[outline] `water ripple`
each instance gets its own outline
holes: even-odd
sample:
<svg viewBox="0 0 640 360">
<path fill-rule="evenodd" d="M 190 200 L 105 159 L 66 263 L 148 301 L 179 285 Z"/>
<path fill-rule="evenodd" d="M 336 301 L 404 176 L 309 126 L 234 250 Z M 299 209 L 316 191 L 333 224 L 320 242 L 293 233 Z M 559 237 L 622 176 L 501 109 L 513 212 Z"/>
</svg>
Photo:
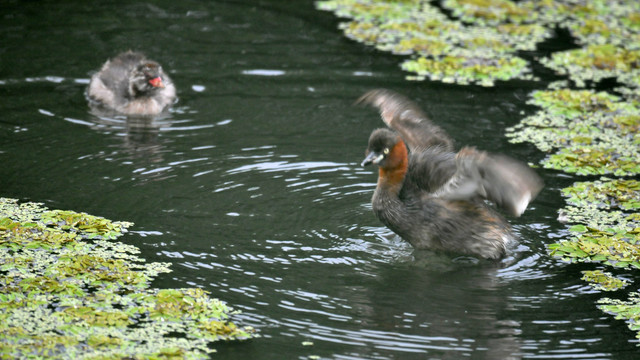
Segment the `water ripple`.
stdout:
<svg viewBox="0 0 640 360">
<path fill-rule="evenodd" d="M 345 170 L 349 170 L 343 164 L 331 162 L 318 162 L 314 161 L 300 162 L 278 161 L 272 161 L 270 162 L 262 162 L 240 166 L 227 171 L 228 173 L 233 174 L 251 171 L 272 172 L 283 172 L 299 170 L 322 169 L 309 172 L 310 173 L 331 172 Z"/>
</svg>

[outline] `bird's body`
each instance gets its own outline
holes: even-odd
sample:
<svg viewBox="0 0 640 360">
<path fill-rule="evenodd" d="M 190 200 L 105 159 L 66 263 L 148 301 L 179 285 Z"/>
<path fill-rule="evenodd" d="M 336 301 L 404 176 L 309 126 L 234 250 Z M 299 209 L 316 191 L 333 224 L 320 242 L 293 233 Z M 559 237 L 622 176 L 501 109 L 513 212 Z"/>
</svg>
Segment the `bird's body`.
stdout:
<svg viewBox="0 0 640 360">
<path fill-rule="evenodd" d="M 518 217 L 527 205 L 537 194 L 542 186 L 540 179 L 527 166 L 505 156 L 491 154 L 466 147 L 457 153 L 453 152 L 453 142 L 443 130 L 430 122 L 417 106 L 404 97 L 387 90 L 374 90 L 364 95 L 360 101 L 378 107 L 384 120 L 394 131 L 387 129 L 377 129 L 371 134 L 363 166 L 372 163 L 379 165 L 378 183 L 372 199 L 373 212 L 384 224 L 416 248 L 450 252 L 490 259 L 498 259 L 505 254 L 507 246 L 514 238 L 510 225 L 486 200 L 492 201 Z"/>
<path fill-rule="evenodd" d="M 172 105 L 176 97 L 176 90 L 170 78 L 163 72 L 162 68 L 158 63 L 148 59 L 141 53 L 128 51 L 108 60 L 98 72 L 92 76 L 88 89 L 88 96 L 93 104 L 126 115 L 155 115 L 159 114 Z"/>
</svg>

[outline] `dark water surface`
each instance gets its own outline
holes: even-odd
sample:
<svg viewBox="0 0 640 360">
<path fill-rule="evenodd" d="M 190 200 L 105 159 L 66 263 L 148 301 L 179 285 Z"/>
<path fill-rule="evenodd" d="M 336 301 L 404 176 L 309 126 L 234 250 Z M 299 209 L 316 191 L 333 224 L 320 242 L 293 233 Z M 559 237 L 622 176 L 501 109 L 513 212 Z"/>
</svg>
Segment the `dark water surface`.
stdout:
<svg viewBox="0 0 640 360">
<path fill-rule="evenodd" d="M 594 302 L 603 296 L 580 281 L 581 266 L 563 264 L 549 257 L 544 247 L 564 234 L 555 212 L 563 203 L 558 190 L 576 179 L 540 169 L 547 186 L 529 212 L 512 222 L 522 238 L 511 257 L 498 264 L 470 264 L 416 252 L 377 222 L 368 205 L 377 179 L 373 169 L 359 167 L 370 131 L 383 125 L 375 111 L 350 106 L 359 95 L 374 87 L 389 87 L 412 97 L 461 144 L 470 144 L 536 163 L 543 155 L 529 146 L 508 144 L 503 131 L 533 110 L 524 105 L 529 91 L 547 86 L 545 82 L 511 82 L 489 89 L 405 81 L 396 57 L 376 52 L 343 38 L 332 14 L 314 11 L 312 1 L 265 0 L 261 1 L 159 1 L 152 2 L 8 1 L 0 2 L 0 196 L 43 202 L 49 207 L 80 211 L 137 224 L 122 240 L 139 246 L 149 261 L 172 261 L 174 271 L 155 282 L 158 287 L 200 286 L 243 312 L 234 321 L 257 328 L 263 337 L 246 343 L 215 344 L 220 359 L 304 359 L 311 355 L 333 359 L 634 359 L 638 354 L 633 334 L 623 323 L 597 309 Z M 93 116 L 83 95 L 90 75 L 109 57 L 128 49 L 141 50 L 167 68 L 178 89 L 179 101 L 168 118 L 142 121 Z"/>
</svg>

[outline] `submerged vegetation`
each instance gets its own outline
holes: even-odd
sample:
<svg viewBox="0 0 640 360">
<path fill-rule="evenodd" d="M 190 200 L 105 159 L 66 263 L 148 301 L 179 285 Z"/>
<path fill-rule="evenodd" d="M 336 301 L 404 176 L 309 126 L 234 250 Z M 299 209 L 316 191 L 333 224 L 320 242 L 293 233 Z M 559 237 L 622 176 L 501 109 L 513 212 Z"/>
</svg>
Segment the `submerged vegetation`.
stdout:
<svg viewBox="0 0 640 360">
<path fill-rule="evenodd" d="M 607 176 L 595 181 L 578 182 L 561 191 L 569 204 L 559 211 L 559 220 L 568 223 L 570 236 L 549 246 L 550 255 L 566 261 L 594 263 L 599 269 L 584 271 L 582 278 L 599 291 L 616 291 L 629 285 L 630 281 L 599 268 L 611 268 L 618 274 L 640 270 L 640 183 L 634 179 L 640 172 L 640 2 L 617 0 L 576 1 L 572 0 L 445 0 L 438 2 L 422 0 L 328 0 L 315 2 L 319 9 L 329 11 L 346 20 L 339 25 L 347 37 L 380 50 L 403 56 L 401 68 L 411 74 L 406 77 L 411 80 L 429 80 L 466 85 L 494 86 L 496 81 L 516 79 L 537 80 L 531 70 L 536 62 L 567 78 L 531 94 L 529 102 L 540 109 L 508 130 L 507 135 L 513 143 L 529 142 L 548 155 L 541 161 L 542 167 L 581 176 Z M 640 292 L 632 292 L 627 300 L 601 299 L 598 305 L 600 309 L 626 321 L 640 340 Z M 556 29 L 563 29 L 573 37 L 574 43 L 567 44 L 567 49 L 536 58 L 531 52 L 543 41 L 555 37 Z"/>
<path fill-rule="evenodd" d="M 147 263 L 136 255 L 140 252 L 136 247 L 115 241 L 132 223 L 116 222 L 86 214 L 69 211 L 49 210 L 36 203 L 17 203 L 15 199 L 0 198 L 0 358 L 90 358 L 99 359 L 124 358 L 135 359 L 206 358 L 213 350 L 208 344 L 220 340 L 248 339 L 254 336 L 251 328 L 239 328 L 228 318 L 233 313 L 226 305 L 199 288 L 173 289 L 152 289 L 150 283 L 158 274 L 170 271 L 168 263 Z"/>
</svg>

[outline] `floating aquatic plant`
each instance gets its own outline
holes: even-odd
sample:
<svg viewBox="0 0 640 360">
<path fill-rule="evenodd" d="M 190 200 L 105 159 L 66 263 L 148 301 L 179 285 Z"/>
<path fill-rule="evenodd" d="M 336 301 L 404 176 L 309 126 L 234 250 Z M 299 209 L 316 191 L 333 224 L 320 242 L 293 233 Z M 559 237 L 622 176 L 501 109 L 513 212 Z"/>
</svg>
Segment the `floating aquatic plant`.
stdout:
<svg viewBox="0 0 640 360">
<path fill-rule="evenodd" d="M 474 0 L 445 0 L 441 4 L 456 20 L 445 17 L 439 8 L 424 0 L 391 1 L 371 0 L 331 0 L 315 2 L 318 9 L 334 12 L 338 17 L 354 19 L 340 25 L 348 37 L 384 51 L 390 51 L 397 54 L 415 54 L 434 62 L 440 62 L 443 56 L 460 57 L 462 62 L 476 58 L 494 59 L 513 58 L 517 50 L 534 50 L 536 45 L 553 34 L 553 29 L 560 26 L 566 29 L 586 48 L 553 54 L 551 58 L 541 61 L 546 65 L 571 78 L 581 85 L 587 80 L 597 81 L 606 77 L 618 77 L 619 81 L 630 86 L 640 86 L 637 75 L 632 77 L 622 75 L 626 69 L 638 67 L 634 59 L 640 46 L 640 6 L 636 2 L 599 0 L 587 2 L 567 0 L 546 1 Z M 448 67 L 449 74 L 439 72 L 440 68 L 434 65 L 417 65 L 418 58 L 403 61 L 403 69 L 412 72 L 420 71 L 419 75 L 408 77 L 412 79 L 426 78 L 443 81 L 453 81 L 460 84 L 476 83 L 491 86 L 494 82 L 486 80 L 487 76 L 495 80 L 522 78 L 527 79 L 531 78 L 527 67 L 507 70 L 489 67 L 476 71 L 478 78 L 464 68 L 459 68 L 463 75 L 451 76 L 455 68 Z"/>
<path fill-rule="evenodd" d="M 633 211 L 640 208 L 640 184 L 635 180 L 627 180 L 603 178 L 599 181 L 587 182 L 578 182 L 562 191 L 563 195 L 567 197 L 570 205 L 560 211 L 560 220 L 573 224 L 569 229 L 573 237 L 548 246 L 552 255 L 574 262 L 581 261 L 601 262 L 608 265 L 622 268 L 631 267 L 640 268 L 640 214 L 633 212 L 623 212 L 629 210 Z"/>
<path fill-rule="evenodd" d="M 587 270 L 582 272 L 583 275 L 582 280 L 587 281 L 593 288 L 597 290 L 608 291 L 613 291 L 621 289 L 627 286 L 629 283 L 627 280 L 616 277 L 611 274 L 611 273 L 600 270 Z"/>
<path fill-rule="evenodd" d="M 638 245 L 640 242 L 640 228 L 629 231 L 611 228 L 604 230 L 589 227 L 579 228 L 573 227 L 573 231 L 584 230 L 581 234 L 570 239 L 549 245 L 552 255 L 571 262 L 600 262 L 604 264 L 619 268 L 626 268 L 633 267 L 640 270 L 640 248 Z"/>
<path fill-rule="evenodd" d="M 576 206 L 584 207 L 594 203 L 598 208 L 605 209 L 637 210 L 640 209 L 640 182 L 632 179 L 616 179 L 602 178 L 602 180 L 586 182 L 578 182 L 569 187 L 562 189 L 562 194 L 568 198 L 566 201 Z"/>
<path fill-rule="evenodd" d="M 615 145 L 611 147 L 589 146 L 584 143 L 580 143 L 560 150 L 556 153 L 551 155 L 542 162 L 545 168 L 560 170 L 581 175 L 596 175 L 613 174 L 618 176 L 622 176 L 640 173 L 640 165 L 637 161 L 639 153 L 636 144 L 630 144 L 632 147 L 626 147 L 616 148 Z"/>
<path fill-rule="evenodd" d="M 628 300 L 624 300 L 605 298 L 598 301 L 598 307 L 605 312 L 614 315 L 616 319 L 628 321 L 627 322 L 629 329 L 636 332 L 636 338 L 640 339 L 640 293 L 636 292 L 630 294 Z"/>
<path fill-rule="evenodd" d="M 446 83 L 452 83 L 465 84 L 476 83 L 483 86 L 493 86 L 496 80 L 507 80 L 526 71 L 527 66 L 525 61 L 517 57 L 496 59 L 470 58 L 446 56 L 436 60 L 420 57 L 415 60 L 408 60 L 402 63 L 402 69 L 418 74 L 411 79 L 422 79 L 426 77 Z"/>
<path fill-rule="evenodd" d="M 586 81 L 597 82 L 606 78 L 617 78 L 621 82 L 636 87 L 638 83 L 634 81 L 640 72 L 640 50 L 630 50 L 608 43 L 606 44 L 590 45 L 584 48 L 554 53 L 550 58 L 541 59 L 542 63 L 563 75 L 568 75 L 570 79 L 574 81 L 577 86 L 584 88 Z M 635 76 L 629 80 L 630 74 Z"/>
<path fill-rule="evenodd" d="M 493 86 L 496 80 L 507 80 L 515 78 L 531 79 L 528 62 L 514 54 L 519 50 L 533 50 L 538 42 L 551 36 L 551 31 L 542 25 L 514 23 L 517 7 L 505 12 L 505 17 L 500 17 L 498 26 L 484 22 L 475 21 L 476 25 L 465 25 L 460 21 L 450 20 L 442 12 L 427 1 L 394 1 L 335 0 L 315 2 L 319 9 L 333 12 L 338 16 L 353 19 L 339 25 L 347 37 L 382 50 L 403 55 L 415 55 L 410 59 L 406 60 L 401 64 L 402 69 L 414 74 L 406 78 L 414 80 L 429 79 L 458 84 L 477 84 L 485 86 Z"/>
<path fill-rule="evenodd" d="M 620 98 L 605 92 L 596 92 L 589 90 L 581 90 L 560 89 L 551 91 L 536 91 L 532 93 L 532 99 L 527 103 L 541 107 L 546 110 L 552 115 L 573 118 L 580 115 L 585 115 L 599 111 L 612 112 L 620 110 L 633 110 L 631 105 L 620 103 Z"/>
<path fill-rule="evenodd" d="M 533 22 L 536 18 L 536 13 L 528 12 L 526 8 L 518 6 L 515 2 L 507 0 L 447 0 L 443 2 L 443 6 L 453 12 L 453 15 L 466 22 L 484 25 L 496 25 L 508 22 L 516 23 L 527 22 Z"/>
<path fill-rule="evenodd" d="M 554 8 L 556 15 L 562 18 L 562 25 L 567 28 L 576 39 L 579 44 L 585 45 L 608 44 L 628 46 L 628 48 L 638 47 L 638 17 L 640 13 L 640 7 L 637 2 L 620 0 L 597 0 L 585 2 L 559 1 L 561 5 Z"/>
<path fill-rule="evenodd" d="M 158 274 L 170 271 L 167 263 L 148 263 L 135 255 L 140 252 L 136 247 L 114 241 L 133 224 L 126 222 L 115 222 L 88 214 L 56 210 L 49 211 L 40 204 L 30 203 L 19 204 L 13 199 L 0 198 L 0 358 L 97 358 L 206 358 L 213 350 L 208 343 L 219 340 L 247 339 L 254 336 L 252 328 L 239 328 L 229 320 L 232 311 L 224 304 L 201 289 L 152 289 L 149 284 Z"/>
<path fill-rule="evenodd" d="M 557 151 L 542 161 L 544 167 L 582 175 L 614 174 L 622 176 L 640 173 L 640 165 L 637 160 L 640 156 L 640 136 L 637 130 L 640 122 L 640 111 L 634 102 L 624 101 L 619 97 L 602 92 L 596 92 L 589 90 L 578 90 L 560 89 L 534 92 L 529 103 L 543 108 L 533 115 L 525 118 L 517 125 L 507 130 L 510 141 L 515 143 L 530 142 L 543 151 Z"/>
<path fill-rule="evenodd" d="M 536 13 L 543 14 L 548 24 L 555 24 L 568 30 L 582 48 L 578 49 L 554 53 L 548 58 L 542 59 L 541 63 L 572 79 L 577 86 L 584 87 L 587 81 L 597 82 L 606 78 L 615 78 L 621 83 L 631 87 L 640 87 L 638 80 L 638 60 L 640 45 L 640 3 L 631 1 L 610 1 L 598 0 L 586 2 L 562 1 L 544 1 L 540 2 L 528 1 L 524 2 L 521 6 L 529 7 L 533 6 L 537 9 Z"/>
<path fill-rule="evenodd" d="M 597 262 L 617 268 L 624 269 L 634 268 L 640 270 L 640 213 L 635 212 L 627 213 L 620 211 L 637 210 L 640 205 L 640 184 L 635 180 L 612 179 L 604 178 L 593 182 L 578 182 L 562 191 L 572 206 L 568 206 L 561 210 L 560 219 L 575 224 L 569 228 L 572 238 L 549 245 L 551 255 L 573 262 Z M 636 331 L 640 330 L 638 298 L 637 294 L 631 296 L 629 301 L 602 299 L 598 307 L 605 312 L 616 314 L 616 319 L 628 320 L 630 329 Z M 628 285 L 628 281 L 614 276 L 601 270 L 583 271 L 583 280 L 587 281 L 596 289 L 604 291 L 615 291 Z M 640 339 L 640 333 L 636 336 Z"/>
</svg>

